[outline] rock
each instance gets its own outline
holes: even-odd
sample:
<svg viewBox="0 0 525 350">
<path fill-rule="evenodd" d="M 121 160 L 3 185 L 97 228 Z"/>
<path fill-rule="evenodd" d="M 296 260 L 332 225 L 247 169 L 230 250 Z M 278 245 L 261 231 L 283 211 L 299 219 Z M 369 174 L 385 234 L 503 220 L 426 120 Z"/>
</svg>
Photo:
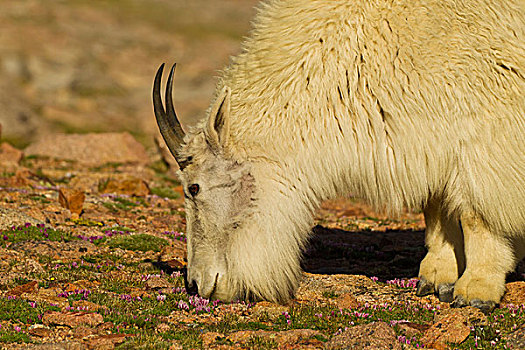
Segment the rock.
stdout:
<svg viewBox="0 0 525 350">
<path fill-rule="evenodd" d="M 79 173 L 74 175 L 68 184 L 68 187 L 74 189 L 79 190 L 90 193 L 94 193 L 98 192 L 99 187 L 101 183 L 108 180 L 108 174 L 90 173 Z M 115 174 L 111 176 L 118 176 L 118 174 Z"/>
<path fill-rule="evenodd" d="M 101 307 L 99 304 L 93 303 L 86 300 L 77 300 L 72 302 L 72 307 L 77 308 L 77 310 L 92 311 L 97 311 L 102 308 Z"/>
<path fill-rule="evenodd" d="M 143 146 L 139 143 L 128 133 L 120 133 L 86 134 L 82 135 L 76 134 L 71 134 L 65 135 L 61 134 L 43 137 L 38 141 L 32 144 L 25 149 L 25 155 L 45 156 L 58 159 L 74 160 L 84 165 L 93 166 L 100 166 L 109 163 L 132 163 L 145 164 L 149 163 L 149 159 Z"/>
<path fill-rule="evenodd" d="M 0 271 L 2 271 L 0 274 L 0 286 L 4 287 L 12 284 L 15 279 L 20 276 L 17 273 L 13 272 L 14 266 L 10 266 L 13 261 L 19 261 L 23 260 L 25 256 L 23 253 L 14 251 L 15 250 L 6 249 L 0 246 Z"/>
<path fill-rule="evenodd" d="M 70 210 L 71 214 L 74 219 L 78 219 L 82 211 L 85 198 L 85 195 L 83 191 L 75 189 L 61 188 L 59 190 L 59 197 L 58 197 L 60 205 L 65 208 Z"/>
<path fill-rule="evenodd" d="M 336 305 L 340 308 L 345 309 L 343 308 L 354 309 L 360 306 L 360 304 L 357 300 L 352 294 L 346 293 L 339 296 L 336 301 Z"/>
<path fill-rule="evenodd" d="M 518 305 L 525 304 L 525 281 L 519 281 L 506 284 L 506 292 L 503 297 L 500 303 L 503 304 L 511 304 Z"/>
<path fill-rule="evenodd" d="M 21 273 L 27 275 L 33 274 L 36 273 L 44 273 L 44 269 L 40 263 L 39 264 L 36 260 L 29 258 L 27 258 L 20 261 L 13 262 L 12 271 L 14 272 Z M 15 243 L 11 246 L 14 250 L 18 244 L 19 243 Z"/>
<path fill-rule="evenodd" d="M 159 333 L 165 333 L 170 331 L 171 327 L 166 323 L 159 323 L 155 329 L 156 332 Z"/>
<path fill-rule="evenodd" d="M 69 342 L 63 341 L 65 342 L 58 342 L 39 344 L 29 345 L 25 347 L 24 348 L 24 349 L 29 350 L 83 350 L 86 348 L 81 343 L 77 342 Z"/>
<path fill-rule="evenodd" d="M 289 311 L 289 307 L 282 305 L 276 304 L 266 301 L 262 301 L 257 303 L 252 308 L 252 317 L 258 321 L 263 322 L 270 320 L 274 321 L 284 313 Z"/>
<path fill-rule="evenodd" d="M 215 343 L 217 339 L 218 338 L 222 337 L 222 334 L 217 332 L 205 332 L 207 333 L 203 333 L 201 337 L 204 348 L 209 348 L 210 346 L 211 345 Z"/>
<path fill-rule="evenodd" d="M 157 290 L 165 288 L 171 288 L 174 286 L 173 285 L 163 278 L 157 277 L 153 277 L 149 279 L 145 282 L 146 291 L 147 290 Z"/>
<path fill-rule="evenodd" d="M 401 345 L 397 339 L 395 331 L 384 322 L 375 322 L 368 324 L 355 326 L 347 329 L 340 334 L 334 336 L 331 340 L 326 343 L 326 349 L 367 349 L 371 350 L 376 349 L 402 349 Z"/>
<path fill-rule="evenodd" d="M 51 311 L 44 314 L 42 320 L 44 324 L 49 325 L 60 325 L 67 326 L 73 328 L 82 325 L 92 326 L 96 326 L 103 323 L 103 316 L 97 313 L 77 312 L 67 312 Z"/>
<path fill-rule="evenodd" d="M 449 308 L 440 310 L 435 314 L 433 322 L 436 323 L 450 317 L 460 317 L 466 320 L 468 326 L 487 325 L 487 316 L 481 312 L 478 308 L 470 307 L 465 307 L 463 308 Z"/>
<path fill-rule="evenodd" d="M 84 280 L 78 280 L 73 283 L 69 282 L 65 285 L 64 290 L 65 291 L 73 291 L 76 289 L 91 289 L 96 288 L 101 285 L 99 281 L 93 281 L 82 279 Z"/>
<path fill-rule="evenodd" d="M 56 290 L 52 289 L 48 289 L 40 288 L 37 294 L 25 294 L 24 296 L 27 300 L 32 301 L 39 303 L 53 304 L 60 307 L 64 307 L 69 306 L 69 302 L 67 299 L 57 296 Z"/>
<path fill-rule="evenodd" d="M 469 307 L 461 309 L 448 309 L 439 315 L 436 315 L 435 322 L 423 335 L 419 341 L 427 347 L 434 348 L 438 350 L 450 349 L 448 343 L 461 343 L 468 337 L 471 331 L 470 326 L 471 322 L 483 322 L 483 317 L 477 314 L 477 312 L 484 316 L 478 309 Z"/>
<path fill-rule="evenodd" d="M 292 344 L 299 343 L 304 341 L 307 343 L 313 343 L 319 345 L 321 342 L 314 338 L 316 336 L 321 334 L 320 332 L 315 330 L 309 329 L 292 329 L 294 330 L 283 331 L 270 334 L 274 332 L 270 332 L 268 339 L 273 339 L 275 336 L 275 340 L 279 345 Z"/>
<path fill-rule="evenodd" d="M 42 338 L 44 337 L 48 337 L 52 332 L 50 328 L 41 324 L 34 324 L 29 327 L 28 332 L 31 335 Z"/>
<path fill-rule="evenodd" d="M 97 326 L 96 330 L 100 333 L 104 332 L 109 331 L 114 328 L 114 326 L 113 322 L 107 321 L 109 322 L 105 322 Z"/>
<path fill-rule="evenodd" d="M 63 223 L 70 219 L 72 215 L 69 210 L 64 208 L 57 203 L 52 202 L 44 207 L 41 211 L 45 217 L 47 222 L 59 223 Z"/>
<path fill-rule="evenodd" d="M 254 338 L 260 338 L 273 341 L 277 344 L 279 348 L 287 348 L 286 345 L 293 345 L 299 343 L 304 346 L 313 345 L 320 347 L 322 346 L 322 342 L 314 338 L 317 335 L 322 334 L 318 331 L 309 329 L 294 329 L 286 331 L 276 332 L 260 330 L 256 331 L 251 330 L 234 332 L 226 335 L 214 332 L 210 332 L 204 333 L 201 337 L 205 348 L 209 348 L 218 340 L 224 338 L 228 341 L 233 343 L 246 344 Z"/>
<path fill-rule="evenodd" d="M 26 224 L 24 223 L 29 223 L 33 225 L 42 224 L 43 222 L 25 214 L 19 210 L 12 209 L 8 208 L 4 208 L 0 207 L 0 230 L 4 230 L 9 229 L 13 226 L 20 226 Z"/>
<path fill-rule="evenodd" d="M 20 285 L 8 291 L 6 294 L 7 297 L 11 296 L 15 296 L 18 297 L 23 294 L 26 293 L 30 294 L 38 291 L 38 282 L 34 281 L 32 281 L 25 284 L 21 285 Z"/>
<path fill-rule="evenodd" d="M 2 171 L 9 173 L 14 172 L 14 175 L 7 177 L 0 177 L 0 187 L 13 188 L 20 188 L 27 187 L 31 185 L 30 174 L 29 170 L 22 168 L 16 168 L 18 167 L 12 168 L 6 167 L 6 163 L 0 164 L 2 167 Z"/>
<path fill-rule="evenodd" d="M 81 255 L 93 253 L 98 249 L 96 245 L 87 241 L 81 240 L 73 240 L 68 242 L 52 241 L 24 241 L 12 244 L 12 249 L 16 249 L 18 251 L 26 252 L 29 254 L 37 254 L 50 257 L 54 259 L 78 259 Z"/>
<path fill-rule="evenodd" d="M 181 345 L 179 341 L 172 341 L 174 342 L 170 345 L 169 350 L 183 350 L 183 348 L 182 343 Z"/>
<path fill-rule="evenodd" d="M 178 240 L 174 240 L 172 245 L 163 247 L 159 255 L 158 262 L 166 264 L 173 269 L 181 269 L 185 267 L 187 263 L 186 262 L 186 255 L 187 253 L 186 248 L 186 244 Z"/>
<path fill-rule="evenodd" d="M 95 338 L 90 338 L 86 345 L 88 349 L 95 349 L 99 350 L 110 349 L 114 349 L 116 345 L 123 343 L 127 338 L 135 336 L 132 334 L 109 334 L 107 335 L 102 335 Z"/>
<path fill-rule="evenodd" d="M 402 334 L 409 338 L 411 338 L 427 330 L 430 326 L 431 325 L 424 325 L 408 322 L 406 323 L 400 323 L 397 325 Z"/>
<path fill-rule="evenodd" d="M 97 332 L 94 328 L 88 327 L 82 325 L 77 327 L 73 330 L 73 337 L 79 339 L 81 339 L 92 335 L 97 333 Z"/>
<path fill-rule="evenodd" d="M 14 163 L 18 164 L 23 157 L 23 152 L 15 148 L 9 144 L 5 142 L 0 145 L 0 163 Z"/>
<path fill-rule="evenodd" d="M 138 196 L 146 196 L 151 193 L 148 184 L 144 180 L 133 177 L 129 177 L 124 179 L 114 178 L 107 179 L 100 182 L 99 187 L 99 191 L 102 193 L 110 193 L 123 195 Z"/>
</svg>

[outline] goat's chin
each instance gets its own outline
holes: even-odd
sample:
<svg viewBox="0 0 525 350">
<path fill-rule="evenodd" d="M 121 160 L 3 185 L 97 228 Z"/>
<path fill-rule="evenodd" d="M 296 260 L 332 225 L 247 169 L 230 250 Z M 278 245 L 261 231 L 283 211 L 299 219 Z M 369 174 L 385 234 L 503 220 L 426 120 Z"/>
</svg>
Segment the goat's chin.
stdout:
<svg viewBox="0 0 525 350">
<path fill-rule="evenodd" d="M 240 293 L 237 293 L 233 290 L 225 283 L 218 283 L 214 292 L 210 299 L 217 300 L 224 302 L 229 302 L 237 300 L 238 299 L 237 295 Z"/>
</svg>

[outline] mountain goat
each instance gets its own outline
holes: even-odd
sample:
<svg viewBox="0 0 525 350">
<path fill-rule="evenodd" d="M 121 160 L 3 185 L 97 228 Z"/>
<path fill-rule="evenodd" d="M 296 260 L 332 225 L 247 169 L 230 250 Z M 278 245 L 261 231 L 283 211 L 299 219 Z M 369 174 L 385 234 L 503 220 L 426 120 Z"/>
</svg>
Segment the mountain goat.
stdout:
<svg viewBox="0 0 525 350">
<path fill-rule="evenodd" d="M 174 112 L 172 98 L 173 68 L 166 86 L 165 110 L 159 93 L 163 66 L 156 73 L 153 95 L 156 116 L 163 137 L 180 166 L 180 175 L 185 193 L 188 240 L 188 281 L 201 296 L 220 299 L 251 298 L 282 302 L 293 296 L 301 275 L 300 257 L 313 223 L 313 214 L 323 200 L 346 194 L 360 196 L 378 208 L 397 213 L 404 207 L 425 212 L 427 254 L 420 266 L 418 295 L 433 293 L 456 306 L 471 305 L 488 312 L 504 295 L 505 277 L 525 255 L 525 13 L 523 0 L 487 0 L 471 1 L 449 0 L 268 0 L 260 6 L 253 29 L 241 52 L 220 75 L 216 95 L 205 119 L 185 135 Z"/>
</svg>

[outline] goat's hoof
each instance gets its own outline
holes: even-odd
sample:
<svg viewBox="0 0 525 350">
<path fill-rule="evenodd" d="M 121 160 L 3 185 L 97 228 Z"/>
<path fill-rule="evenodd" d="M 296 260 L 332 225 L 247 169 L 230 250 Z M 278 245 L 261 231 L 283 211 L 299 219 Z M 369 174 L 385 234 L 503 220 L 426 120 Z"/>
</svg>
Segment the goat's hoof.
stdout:
<svg viewBox="0 0 525 350">
<path fill-rule="evenodd" d="M 427 280 L 421 277 L 417 284 L 416 296 L 422 297 L 434 293 L 434 287 L 433 283 L 428 282 Z"/>
<path fill-rule="evenodd" d="M 438 290 L 437 293 L 440 301 L 442 302 L 446 302 L 450 303 L 453 301 L 454 285 L 453 283 L 443 283 L 438 286 Z"/>
<path fill-rule="evenodd" d="M 451 303 L 451 307 L 456 308 L 458 308 L 468 306 L 468 304 L 464 298 L 461 295 L 457 295 L 454 299 L 455 300 Z"/>
<path fill-rule="evenodd" d="M 496 307 L 496 303 L 492 301 L 483 301 L 479 299 L 474 299 L 470 301 L 470 306 L 477 308 L 486 315 L 490 313 Z"/>
</svg>

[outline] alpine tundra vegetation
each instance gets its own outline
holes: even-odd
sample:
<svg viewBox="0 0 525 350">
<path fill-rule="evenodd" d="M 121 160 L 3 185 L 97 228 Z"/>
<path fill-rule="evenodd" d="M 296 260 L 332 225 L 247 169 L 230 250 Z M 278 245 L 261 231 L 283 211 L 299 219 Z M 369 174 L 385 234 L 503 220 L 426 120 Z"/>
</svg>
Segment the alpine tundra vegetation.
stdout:
<svg viewBox="0 0 525 350">
<path fill-rule="evenodd" d="M 418 295 L 433 293 L 456 306 L 472 305 L 488 312 L 500 301 L 505 289 L 505 277 L 525 255 L 525 3 L 521 0 L 309 0 L 270 0 L 262 3 L 242 51 L 220 75 L 215 97 L 204 121 L 184 134 L 171 102 L 173 68 L 168 79 L 164 109 L 159 92 L 163 65 L 156 75 L 153 96 L 158 125 L 178 164 L 186 199 L 188 243 L 188 282 L 204 297 L 225 300 L 248 298 L 284 302 L 294 295 L 301 275 L 300 257 L 313 223 L 313 214 L 324 199 L 351 194 L 366 199 L 374 206 L 394 214 L 405 208 L 424 211 L 428 252 L 420 266 Z"/>
</svg>

